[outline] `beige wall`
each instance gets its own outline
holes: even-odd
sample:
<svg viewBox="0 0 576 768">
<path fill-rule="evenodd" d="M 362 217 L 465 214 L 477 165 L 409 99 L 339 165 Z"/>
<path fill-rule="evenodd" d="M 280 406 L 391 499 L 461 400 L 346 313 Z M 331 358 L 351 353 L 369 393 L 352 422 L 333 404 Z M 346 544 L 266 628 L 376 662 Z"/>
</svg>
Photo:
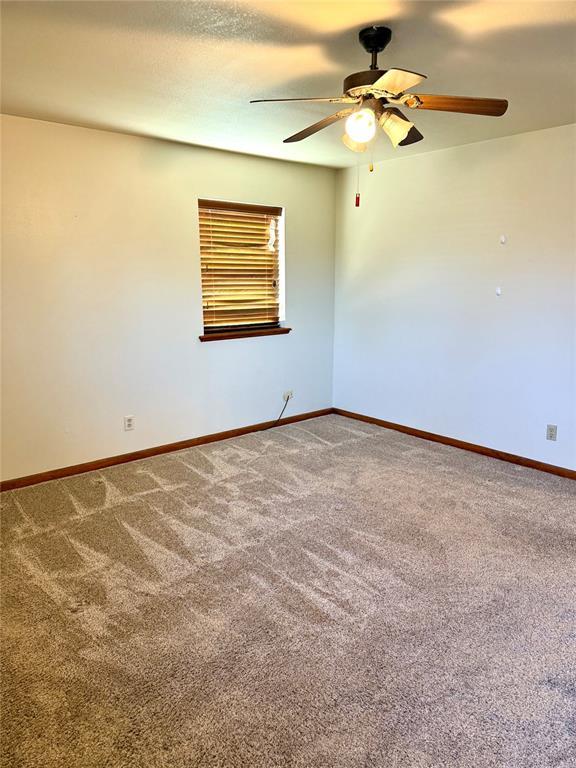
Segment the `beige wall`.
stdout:
<svg viewBox="0 0 576 768">
<path fill-rule="evenodd" d="M 354 208 L 356 170 L 341 172 L 338 188 L 334 404 L 339 407 L 562 466 L 576 468 L 576 387 L 575 382 L 576 282 L 575 126 L 564 126 L 380 163 L 370 176 L 364 167 L 361 175 L 362 207 Z M 545 440 L 547 423 L 558 424 L 558 442 Z M 499 243 L 501 235 L 508 237 L 505 246 Z"/>
<path fill-rule="evenodd" d="M 272 419 L 281 410 L 283 390 L 295 390 L 286 415 L 330 406 L 332 385 L 334 181 L 333 170 L 232 154 L 159 141 L 12 117 L 3 117 L 3 315 L 2 478 L 10 478 Z M 196 198 L 216 198 L 286 206 L 286 320 L 295 330 L 286 336 L 200 344 L 202 321 Z M 136 416 L 136 430 L 123 432 L 123 415 Z"/>
</svg>

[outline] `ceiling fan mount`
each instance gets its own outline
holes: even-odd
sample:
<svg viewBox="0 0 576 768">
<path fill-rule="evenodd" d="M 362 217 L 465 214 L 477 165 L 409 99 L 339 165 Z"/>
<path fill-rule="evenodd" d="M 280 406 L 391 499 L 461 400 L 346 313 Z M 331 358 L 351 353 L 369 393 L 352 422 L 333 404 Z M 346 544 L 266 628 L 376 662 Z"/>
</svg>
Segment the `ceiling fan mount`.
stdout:
<svg viewBox="0 0 576 768">
<path fill-rule="evenodd" d="M 393 68 L 385 70 L 378 69 L 377 56 L 391 42 L 392 32 L 388 27 L 375 25 L 359 30 L 359 41 L 371 58 L 370 69 L 350 74 L 344 79 L 342 95 L 330 97 L 314 97 L 271 99 L 257 99 L 250 102 L 320 102 L 345 104 L 350 105 L 325 118 L 284 140 L 285 144 L 300 141 L 341 120 L 346 118 L 346 132 L 343 137 L 344 145 L 356 152 L 363 152 L 374 137 L 378 126 L 388 135 L 394 147 L 408 145 L 422 140 L 423 136 L 397 107 L 401 106 L 413 110 L 419 109 L 498 117 L 507 111 L 508 103 L 505 99 L 476 98 L 430 94 L 416 94 L 408 91 L 426 79 L 426 75 L 408 70 Z"/>
<path fill-rule="evenodd" d="M 378 66 L 377 59 L 378 54 L 384 50 L 391 40 L 392 36 L 392 31 L 389 27 L 383 26 L 372 26 L 361 29 L 358 36 L 361 44 L 367 53 L 371 54 L 371 62 L 370 69 L 350 74 L 344 79 L 343 86 L 343 94 L 350 97 L 355 98 L 363 96 L 367 93 L 367 89 L 383 76 L 387 70 L 380 70 Z"/>
<path fill-rule="evenodd" d="M 383 26 L 371 26 L 362 29 L 359 33 L 359 41 L 364 48 L 372 57 L 372 61 L 370 69 L 377 69 L 377 55 L 384 50 L 391 40 L 392 36 L 392 31 L 389 27 Z"/>
</svg>

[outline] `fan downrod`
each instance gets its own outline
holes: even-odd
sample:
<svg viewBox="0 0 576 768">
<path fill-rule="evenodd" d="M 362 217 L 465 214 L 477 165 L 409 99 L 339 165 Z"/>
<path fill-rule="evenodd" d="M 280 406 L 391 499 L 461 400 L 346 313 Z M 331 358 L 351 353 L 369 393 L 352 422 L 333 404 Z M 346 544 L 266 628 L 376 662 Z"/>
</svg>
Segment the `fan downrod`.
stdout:
<svg viewBox="0 0 576 768">
<path fill-rule="evenodd" d="M 390 42 L 392 35 L 391 29 L 385 26 L 372 26 L 361 29 L 359 33 L 359 41 L 366 51 L 371 54 L 372 58 L 370 68 L 372 70 L 378 70 L 377 58 L 378 53 L 382 52 Z"/>
</svg>

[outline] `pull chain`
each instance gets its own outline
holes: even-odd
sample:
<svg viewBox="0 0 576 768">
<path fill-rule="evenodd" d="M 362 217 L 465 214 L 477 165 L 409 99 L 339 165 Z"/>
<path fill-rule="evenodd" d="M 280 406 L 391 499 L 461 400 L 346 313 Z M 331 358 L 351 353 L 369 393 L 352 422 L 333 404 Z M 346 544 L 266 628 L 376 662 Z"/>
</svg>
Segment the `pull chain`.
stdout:
<svg viewBox="0 0 576 768">
<path fill-rule="evenodd" d="M 360 188 L 359 159 L 357 156 L 356 165 L 356 188 L 355 203 L 355 207 L 360 207 Z"/>
</svg>

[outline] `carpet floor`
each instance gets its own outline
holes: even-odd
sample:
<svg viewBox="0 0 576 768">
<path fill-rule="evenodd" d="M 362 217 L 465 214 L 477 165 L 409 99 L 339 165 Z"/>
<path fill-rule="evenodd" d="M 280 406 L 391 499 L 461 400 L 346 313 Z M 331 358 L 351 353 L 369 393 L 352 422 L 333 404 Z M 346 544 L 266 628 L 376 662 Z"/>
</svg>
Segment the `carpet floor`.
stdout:
<svg viewBox="0 0 576 768">
<path fill-rule="evenodd" d="M 2 601 L 3 765 L 12 768 L 399 768 L 565 768 L 576 765 L 576 486 L 573 482 L 333 415 L 2 494 Z"/>
</svg>

